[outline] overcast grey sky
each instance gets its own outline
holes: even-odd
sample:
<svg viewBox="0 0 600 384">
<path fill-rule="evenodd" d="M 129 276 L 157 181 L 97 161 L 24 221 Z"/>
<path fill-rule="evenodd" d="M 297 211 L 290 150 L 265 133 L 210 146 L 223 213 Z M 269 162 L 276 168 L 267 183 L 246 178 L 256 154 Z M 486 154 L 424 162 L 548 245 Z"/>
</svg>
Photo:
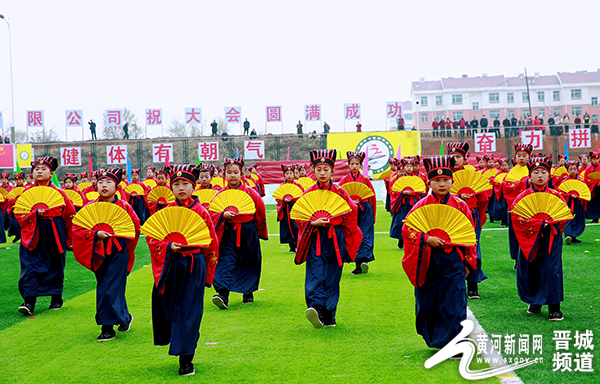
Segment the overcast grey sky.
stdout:
<svg viewBox="0 0 600 384">
<path fill-rule="evenodd" d="M 597 16 L 600 6 L 598 1 L 405 1 L 157 1 L 4 1 L 0 2 L 0 12 L 11 19 L 15 94 L 16 126 L 22 129 L 26 127 L 26 110 L 45 110 L 46 127 L 64 133 L 65 109 L 83 109 L 85 122 L 91 118 L 100 123 L 105 108 L 130 108 L 142 122 L 145 108 L 162 108 L 166 124 L 175 119 L 184 120 L 184 107 L 203 107 L 203 120 L 209 122 L 222 116 L 226 105 L 242 105 L 243 113 L 259 131 L 265 131 L 265 105 L 282 105 L 285 132 L 293 132 L 298 119 L 303 119 L 304 104 L 321 103 L 324 117 L 335 131 L 343 131 L 343 103 L 362 102 L 363 130 L 385 129 L 385 101 L 407 101 L 410 97 L 410 82 L 422 77 L 431 80 L 443 77 L 478 76 L 482 74 L 516 76 L 526 67 L 530 73 L 553 74 L 557 72 L 598 69 L 600 62 Z M 0 109 L 4 114 L 5 128 L 12 122 L 7 25 L 0 19 Z M 281 132 L 281 126 L 269 126 L 270 131 Z M 316 123 L 308 124 L 308 130 L 318 129 Z M 347 128 L 352 129 L 355 123 L 347 122 Z"/>
</svg>

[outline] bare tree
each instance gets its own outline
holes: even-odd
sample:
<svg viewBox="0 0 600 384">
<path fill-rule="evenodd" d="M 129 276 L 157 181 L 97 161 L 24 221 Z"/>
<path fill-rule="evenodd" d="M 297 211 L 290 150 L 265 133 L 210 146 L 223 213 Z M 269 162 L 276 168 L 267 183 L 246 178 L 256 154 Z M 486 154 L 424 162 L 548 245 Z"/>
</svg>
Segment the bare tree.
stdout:
<svg viewBox="0 0 600 384">
<path fill-rule="evenodd" d="M 59 137 L 57 132 L 55 132 L 52 128 L 48 130 L 36 130 L 30 132 L 30 137 L 29 142 L 34 143 L 50 142 L 54 142 L 59 141 Z M 18 137 L 17 131 L 14 135 Z"/>
<path fill-rule="evenodd" d="M 134 113 L 126 107 L 123 111 L 122 121 L 129 123 L 128 130 L 130 139 L 141 139 L 145 137 L 144 130 L 138 123 L 138 121 Z M 124 134 L 123 130 L 123 126 L 111 127 L 107 126 L 106 116 L 104 116 L 103 126 L 104 124 L 103 133 L 104 138 L 111 139 L 122 139 Z"/>
<path fill-rule="evenodd" d="M 169 125 L 167 129 L 167 134 L 171 137 L 197 137 L 202 136 L 202 126 L 194 125 L 189 126 L 176 119 L 174 119 Z"/>
</svg>

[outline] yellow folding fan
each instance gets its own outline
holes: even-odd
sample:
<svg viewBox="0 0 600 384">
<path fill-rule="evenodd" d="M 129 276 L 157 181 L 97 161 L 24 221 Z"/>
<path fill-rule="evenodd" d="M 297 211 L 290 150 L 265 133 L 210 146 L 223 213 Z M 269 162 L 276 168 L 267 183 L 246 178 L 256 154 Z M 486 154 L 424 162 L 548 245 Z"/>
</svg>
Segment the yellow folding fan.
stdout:
<svg viewBox="0 0 600 384">
<path fill-rule="evenodd" d="M 426 186 L 424 182 L 420 177 L 416 176 L 404 176 L 397 179 L 392 186 L 392 191 L 397 192 L 408 191 L 425 193 L 426 189 Z"/>
<path fill-rule="evenodd" d="M 71 201 L 75 207 L 82 207 L 83 205 L 83 200 L 82 196 L 78 193 L 76 191 L 67 189 L 68 190 L 64 190 L 64 191 L 67 196 Z"/>
<path fill-rule="evenodd" d="M 157 186 L 158 185 L 156 181 L 152 179 L 147 179 L 142 182 L 142 183 L 151 188 L 153 188 Z"/>
<path fill-rule="evenodd" d="M 0 202 L 2 202 L 6 201 L 6 199 L 8 198 L 8 194 L 7 196 L 6 194 L 7 197 L 5 197 L 6 196 L 0 193 Z"/>
<path fill-rule="evenodd" d="M 99 193 L 96 191 L 91 191 L 87 193 L 86 194 L 86 198 L 90 201 L 95 200 L 99 198 Z"/>
<path fill-rule="evenodd" d="M 553 176 L 558 177 L 560 177 L 567 174 L 568 173 L 567 169 L 563 166 L 560 166 L 555 169 L 553 173 Z"/>
<path fill-rule="evenodd" d="M 258 183 L 259 179 L 258 175 L 251 173 L 250 176 L 256 183 L 257 181 Z"/>
<path fill-rule="evenodd" d="M 148 194 L 148 200 L 153 202 L 157 202 L 170 203 L 174 201 L 175 197 L 173 193 L 169 188 L 162 186 L 158 186 L 150 191 Z"/>
<path fill-rule="evenodd" d="M 125 181 L 121 181 L 119 184 L 124 190 L 128 185 Z"/>
<path fill-rule="evenodd" d="M 573 179 L 571 180 L 566 180 L 561 183 L 559 187 L 560 191 L 564 192 L 564 193 L 577 195 L 580 199 L 588 201 L 591 199 L 591 193 L 589 188 L 584 182 L 580 180 Z"/>
<path fill-rule="evenodd" d="M 217 194 L 212 200 L 209 206 L 209 210 L 215 212 L 232 212 L 238 214 L 253 214 L 257 211 L 253 200 L 247 193 L 236 189 L 228 189 Z"/>
<path fill-rule="evenodd" d="M 587 179 L 588 178 L 592 180 L 600 180 L 600 172 L 591 172 L 587 175 Z"/>
<path fill-rule="evenodd" d="M 6 196 L 6 198 L 11 199 L 13 199 L 20 196 L 23 192 L 25 188 L 23 187 L 14 187 Z M 5 188 L 0 188 L 3 189 Z"/>
<path fill-rule="evenodd" d="M 290 218 L 295 220 L 310 221 L 314 221 L 318 219 L 331 219 L 351 212 L 352 210 L 346 200 L 336 193 L 326 190 L 316 190 L 304 194 L 297 200 L 290 213 Z"/>
<path fill-rule="evenodd" d="M 375 195 L 373 191 L 366 185 L 362 183 L 356 182 L 352 182 L 341 185 L 347 192 L 351 199 L 356 200 L 361 199 L 359 200 L 364 200 L 369 198 Z"/>
<path fill-rule="evenodd" d="M 246 182 L 249 187 L 254 188 L 256 187 L 256 183 L 251 179 L 249 178 L 245 178 Z"/>
<path fill-rule="evenodd" d="M 135 193 L 139 196 L 145 195 L 145 191 L 143 187 L 141 185 L 133 183 L 131 183 L 124 189 L 125 191 L 126 192 L 130 194 Z"/>
<path fill-rule="evenodd" d="M 80 190 L 82 191 L 86 188 L 92 185 L 92 183 L 90 182 L 82 182 L 77 185 Z"/>
<path fill-rule="evenodd" d="M 194 191 L 192 195 L 197 196 L 201 204 L 210 204 L 210 203 L 216 194 L 217 192 L 216 190 L 208 189 L 200 189 L 202 190 L 198 190 Z"/>
<path fill-rule="evenodd" d="M 210 230 L 205 221 L 200 215 L 190 209 L 183 207 L 168 207 L 157 212 L 150 217 L 141 228 L 141 232 L 150 237 L 158 240 L 178 243 L 190 247 L 208 247 L 212 241 Z"/>
<path fill-rule="evenodd" d="M 469 164 L 465 164 L 467 165 L 464 165 L 464 169 L 466 170 L 470 170 L 474 171 L 476 170 L 475 167 Z"/>
<path fill-rule="evenodd" d="M 518 216 L 527 219 L 542 219 L 552 223 L 571 220 L 573 216 L 569 208 L 563 200 L 553 194 L 541 192 L 537 192 L 528 195 L 519 200 L 514 206 L 512 212 Z"/>
<path fill-rule="evenodd" d="M 456 208 L 447 205 L 439 204 L 423 205 L 416 209 L 409 214 L 405 221 L 405 225 L 419 232 L 428 233 L 429 235 L 441 238 L 447 244 L 463 246 L 476 246 L 476 236 L 473 226 L 467 217 L 460 211 Z"/>
<path fill-rule="evenodd" d="M 303 193 L 302 189 L 298 186 L 290 183 L 286 183 L 279 186 L 273 193 L 273 198 L 277 200 L 283 200 L 287 198 L 296 198 L 301 197 Z"/>
<path fill-rule="evenodd" d="M 524 178 L 529 176 L 528 167 L 526 166 L 520 165 L 516 165 L 509 171 L 505 179 L 506 182 L 517 182 Z"/>
<path fill-rule="evenodd" d="M 487 178 L 484 177 L 481 173 L 467 170 L 461 170 L 453 173 L 454 181 L 450 191 L 450 193 L 457 196 L 461 194 L 474 194 L 486 191 L 491 190 L 492 186 Z"/>
<path fill-rule="evenodd" d="M 305 190 L 306 190 L 315 184 L 317 182 L 308 177 L 301 177 L 297 180 L 296 181 L 300 183 L 304 189 Z"/>
<path fill-rule="evenodd" d="M 508 173 L 504 172 L 496 175 L 494 179 L 494 182 L 498 184 L 502 184 L 506 177 L 507 177 Z"/>
<path fill-rule="evenodd" d="M 380 174 L 379 174 L 378 178 L 381 179 L 383 179 L 390 176 L 392 173 L 393 172 L 389 169 L 385 171 Z"/>
<path fill-rule="evenodd" d="M 483 177 L 489 180 L 490 178 L 495 177 L 498 172 L 498 170 L 494 168 L 491 168 L 482 173 Z"/>
<path fill-rule="evenodd" d="M 0 194 L 4 196 L 7 196 L 9 192 L 4 188 L 2 187 L 0 187 Z"/>
<path fill-rule="evenodd" d="M 579 177 L 582 179 L 584 179 L 585 175 L 585 169 L 579 173 Z"/>
<path fill-rule="evenodd" d="M 221 187 L 221 188 L 225 186 L 225 180 L 221 177 L 213 177 L 211 183 L 213 186 L 217 186 Z"/>
<path fill-rule="evenodd" d="M 15 214 L 27 214 L 34 210 L 46 210 L 66 205 L 63 197 L 59 191 L 51 187 L 41 186 L 37 186 L 24 191 L 16 202 L 14 208 Z"/>
<path fill-rule="evenodd" d="M 107 232 L 117 237 L 130 238 L 135 238 L 135 226 L 130 216 L 126 210 L 115 204 L 106 202 L 98 202 L 85 205 L 74 217 L 72 223 L 90 230 Z"/>
</svg>

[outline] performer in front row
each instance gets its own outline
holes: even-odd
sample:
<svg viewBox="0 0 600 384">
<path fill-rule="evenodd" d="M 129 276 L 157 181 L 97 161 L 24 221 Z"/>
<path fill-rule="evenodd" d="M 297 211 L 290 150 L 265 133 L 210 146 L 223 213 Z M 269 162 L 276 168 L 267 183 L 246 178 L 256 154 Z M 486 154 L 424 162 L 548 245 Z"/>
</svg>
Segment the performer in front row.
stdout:
<svg viewBox="0 0 600 384">
<path fill-rule="evenodd" d="M 83 266 L 94 272 L 97 281 L 96 298 L 96 323 L 101 326 L 101 333 L 96 340 L 100 342 L 112 340 L 117 336 L 113 325 L 118 325 L 118 332 L 125 332 L 129 330 L 134 317 L 129 313 L 125 295 L 127 278 L 133 267 L 135 259 L 135 251 L 140 235 L 140 226 L 139 219 L 130 205 L 116 196 L 117 186 L 121 179 L 122 168 L 116 168 L 97 171 L 97 183 L 99 198 L 87 204 L 109 203 L 114 204 L 126 211 L 134 224 L 135 232 L 135 238 L 129 239 L 116 237 L 105 231 L 95 231 L 73 224 L 73 253 L 76 260 Z M 106 217 L 107 222 L 111 219 Z"/>
<path fill-rule="evenodd" d="M 564 300 L 562 258 L 562 233 L 566 223 L 549 223 L 544 219 L 533 218 L 525 219 L 512 212 L 521 199 L 533 193 L 547 193 L 558 197 L 563 200 L 560 193 L 548 187 L 550 176 L 552 161 L 545 158 L 533 158 L 528 161 L 529 177 L 531 186 L 519 194 L 511 208 L 511 217 L 519 247 L 516 272 L 518 293 L 521 300 L 529 305 L 527 313 L 534 314 L 539 314 L 543 305 L 548 305 L 549 315 L 549 321 L 563 321 L 563 315 L 560 309 L 560 303 Z"/>
<path fill-rule="evenodd" d="M 351 273 L 355 275 L 369 272 L 369 262 L 375 261 L 374 252 L 374 225 L 376 218 L 376 196 L 374 195 L 365 201 L 357 200 L 353 201 L 358 205 L 357 220 L 357 224 L 361 230 L 363 237 L 357 253 L 354 259 L 356 268 Z M 342 178 L 339 183 L 340 186 L 352 182 L 358 182 L 364 184 L 375 194 L 373 186 L 369 178 L 359 172 L 362 169 L 365 156 L 365 152 L 356 152 L 348 151 L 347 156 L 350 173 Z"/>
<path fill-rule="evenodd" d="M 290 214 L 295 202 L 299 199 L 289 197 L 282 200 L 276 200 L 277 206 L 277 221 L 281 224 L 279 225 L 280 231 L 280 244 L 289 244 L 290 253 L 295 253 L 298 239 L 298 228 L 296 222 L 290 218 Z M 294 180 L 294 165 L 281 165 L 285 180 L 283 184 L 293 184 L 299 187 L 304 192 L 302 185 Z"/>
<path fill-rule="evenodd" d="M 259 194 L 252 188 L 242 184 L 244 163 L 242 157 L 233 159 L 225 158 L 225 179 L 227 184 L 217 195 L 231 189 L 237 189 L 246 193 L 251 197 L 255 205 L 256 211 L 254 215 L 237 215 L 231 212 L 210 212 L 219 240 L 219 262 L 215 271 L 214 286 L 217 294 L 213 296 L 213 303 L 221 309 L 228 309 L 230 291 L 243 293 L 242 303 L 246 304 L 254 301 L 253 292 L 258 290 L 261 272 L 262 255 L 259 239 L 268 240 L 265 206 Z"/>
<path fill-rule="evenodd" d="M 65 205 L 46 210 L 42 209 L 34 210 L 27 214 L 16 214 L 15 216 L 21 229 L 21 243 L 19 252 L 21 268 L 21 272 L 19 280 L 19 290 L 25 302 L 17 309 L 25 316 L 29 316 L 33 313 L 38 296 L 51 296 L 50 310 L 57 310 L 62 308 L 63 302 L 62 298 L 66 257 L 66 242 L 67 234 L 71 229 L 72 217 L 76 212 L 74 206 L 63 191 L 53 185 L 51 181 L 52 176 L 58 167 L 58 160 L 53 157 L 40 157 L 31 163 L 35 182 L 25 189 L 28 190 L 37 186 L 45 186 L 59 191 L 63 198 Z"/>
<path fill-rule="evenodd" d="M 352 262 L 362 241 L 362 234 L 357 224 L 357 206 L 350 198 L 344 189 L 336 185 L 332 181 L 336 156 L 336 149 L 331 150 L 314 150 L 310 151 L 311 171 L 316 178 L 317 183 L 306 190 L 305 194 L 318 190 L 328 190 L 340 195 L 348 204 L 352 210 L 346 214 L 329 220 L 319 219 L 311 222 L 297 220 L 299 231 L 299 240 L 295 263 L 300 264 L 306 262 L 305 297 L 307 306 L 306 317 L 315 328 L 336 326 L 336 313 L 340 292 L 339 285 L 343 268 L 343 262 Z"/>
<path fill-rule="evenodd" d="M 205 221 L 209 229 L 212 241 L 207 248 L 182 248 L 182 244 L 146 237 L 151 254 L 154 282 L 152 296 L 152 320 L 155 345 L 169 345 L 169 355 L 179 356 L 179 375 L 184 376 L 195 374 L 193 361 L 199 337 L 199 330 L 202 318 L 205 286 L 212 285 L 218 254 L 218 240 L 210 217 L 196 196 L 192 196 L 200 170 L 194 165 L 175 165 L 170 168 L 170 180 L 171 188 L 176 198 L 168 207 L 185 207 L 195 212 Z"/>
<path fill-rule="evenodd" d="M 414 230 L 404 224 L 403 231 L 405 253 L 403 264 L 406 270 L 411 270 L 405 265 L 421 263 L 421 259 L 429 258 L 429 262 L 424 264 L 426 270 L 416 269 L 419 275 L 409 277 L 415 286 L 416 316 L 416 332 L 421 335 L 430 348 L 442 348 L 462 331 L 461 322 L 467 318 L 467 295 L 464 281 L 476 265 L 476 254 L 474 249 L 446 244 L 441 238 Z M 423 159 L 432 192 L 417 203 L 409 213 L 407 218 L 418 208 L 432 204 L 444 204 L 458 209 L 473 225 L 470 209 L 464 201 L 450 194 L 453 181 L 454 158 L 449 155 Z M 424 282 L 420 287 L 417 282 L 421 280 L 421 274 L 425 274 Z"/>
</svg>

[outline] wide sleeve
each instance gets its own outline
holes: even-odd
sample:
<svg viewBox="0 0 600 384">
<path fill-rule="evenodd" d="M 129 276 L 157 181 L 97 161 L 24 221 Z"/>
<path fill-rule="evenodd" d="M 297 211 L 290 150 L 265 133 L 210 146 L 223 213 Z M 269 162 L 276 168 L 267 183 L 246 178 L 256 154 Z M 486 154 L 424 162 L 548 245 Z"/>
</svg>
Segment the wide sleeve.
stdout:
<svg viewBox="0 0 600 384">
<path fill-rule="evenodd" d="M 73 225 L 72 229 L 73 237 L 73 253 L 76 261 L 86 268 L 92 271 L 98 270 L 105 258 L 104 245 L 102 241 L 98 241 L 97 236 L 97 231 L 87 229 L 74 224 Z"/>
<path fill-rule="evenodd" d="M 431 255 L 431 247 L 426 242 L 430 235 L 422 232 L 419 232 L 403 224 L 402 230 L 402 234 L 404 245 L 404 256 L 402 260 L 402 265 L 404 270 L 413 286 L 420 287 L 424 285 Z M 413 208 L 408 215 L 410 215 L 415 208 Z"/>
<path fill-rule="evenodd" d="M 23 245 L 29 250 L 34 250 L 37 246 L 39 235 L 37 223 L 38 219 L 37 211 L 32 211 L 31 213 L 25 214 L 14 215 L 21 229 L 21 239 Z"/>
<path fill-rule="evenodd" d="M 171 242 L 159 240 L 146 236 L 146 241 L 149 247 L 151 259 L 152 272 L 155 286 L 159 293 L 163 294 L 168 271 L 170 258 L 172 255 L 171 246 Z"/>
<path fill-rule="evenodd" d="M 363 235 L 357 224 L 357 216 L 358 208 L 343 188 L 339 188 L 338 193 L 347 201 L 352 211 L 342 216 L 341 228 L 344 234 L 345 240 L 346 251 L 352 260 L 354 260 L 362 241 Z"/>
<path fill-rule="evenodd" d="M 133 222 L 135 229 L 135 238 L 126 240 L 127 245 L 128 257 L 128 272 L 131 272 L 135 261 L 135 252 L 140 235 L 141 231 L 140 225 L 140 221 L 133 209 L 128 203 L 125 209 L 131 218 Z"/>
<path fill-rule="evenodd" d="M 256 225 L 259 238 L 264 240 L 268 240 L 268 233 L 266 219 L 266 209 L 263 201 L 259 194 L 255 191 L 250 188 L 247 189 L 251 191 L 250 194 L 255 204 L 256 210 L 254 218 Z"/>
<path fill-rule="evenodd" d="M 208 248 L 201 248 L 204 255 L 207 268 L 206 284 L 212 284 L 213 282 L 216 266 L 218 262 L 219 248 L 219 238 L 216 232 L 215 227 L 208 212 L 202 208 L 200 215 L 204 220 L 209 228 L 210 234 L 212 240 Z"/>
</svg>

